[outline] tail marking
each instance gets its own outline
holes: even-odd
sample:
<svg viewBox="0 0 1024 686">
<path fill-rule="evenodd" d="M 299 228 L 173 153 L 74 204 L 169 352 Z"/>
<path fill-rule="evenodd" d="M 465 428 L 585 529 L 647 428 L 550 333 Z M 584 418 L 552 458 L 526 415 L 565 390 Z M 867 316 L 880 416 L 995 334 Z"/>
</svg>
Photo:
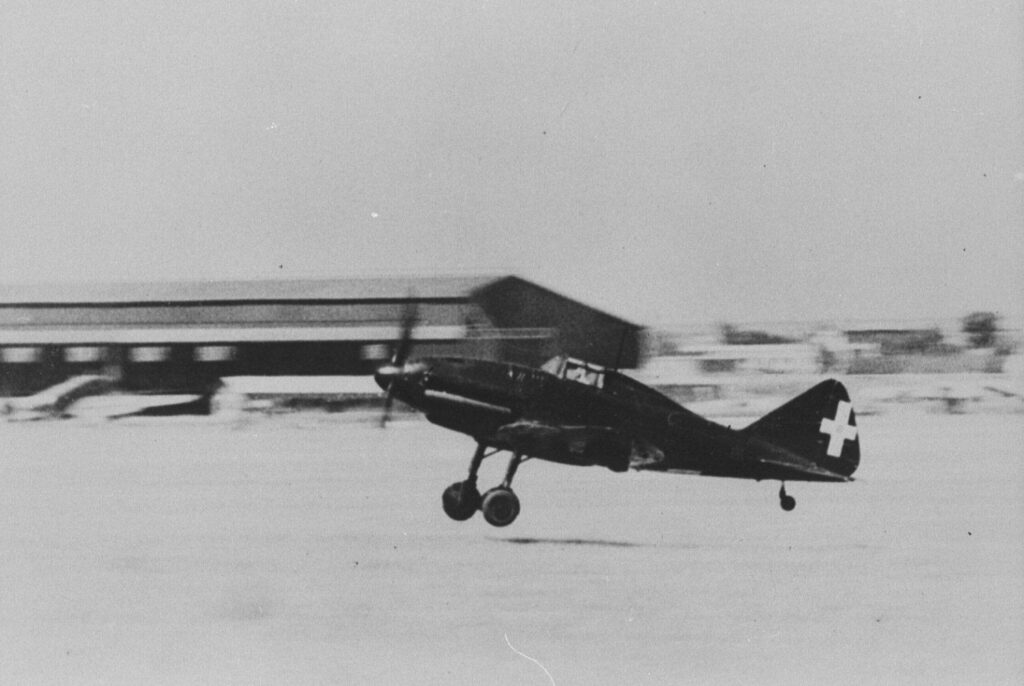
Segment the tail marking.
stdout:
<svg viewBox="0 0 1024 686">
<path fill-rule="evenodd" d="M 837 405 L 836 412 L 834 420 L 823 416 L 820 426 L 820 432 L 830 436 L 826 455 L 837 458 L 841 456 L 845 440 L 854 441 L 858 434 L 857 427 L 849 422 L 853 404 L 840 400 Z"/>
</svg>

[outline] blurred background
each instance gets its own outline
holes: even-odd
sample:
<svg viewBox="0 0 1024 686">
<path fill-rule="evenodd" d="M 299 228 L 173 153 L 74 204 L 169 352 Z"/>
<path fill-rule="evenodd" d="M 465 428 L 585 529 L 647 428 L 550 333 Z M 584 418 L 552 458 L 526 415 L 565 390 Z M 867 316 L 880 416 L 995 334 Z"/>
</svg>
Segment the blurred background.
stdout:
<svg viewBox="0 0 1024 686">
<path fill-rule="evenodd" d="M 958 319 L 925 321 L 736 322 L 671 329 L 643 326 L 516 276 L 230 282 L 130 283 L 0 287 L 0 395 L 9 397 L 3 408 L 11 419 L 103 414 L 112 417 L 141 413 L 204 414 L 226 410 L 351 409 L 376 407 L 381 396 L 370 375 L 390 359 L 410 312 L 412 355 L 474 357 L 538 366 L 555 355 L 566 354 L 625 371 L 700 412 L 733 416 L 760 414 L 824 376 L 839 376 L 851 387 L 861 413 L 912 403 L 947 412 L 1024 411 L 1021 383 L 1021 328 L 990 311 L 974 311 Z"/>
<path fill-rule="evenodd" d="M 417 354 L 467 354 L 536 364 L 558 351 L 629 369 L 685 400 L 724 399 L 801 375 L 844 374 L 861 380 L 885 377 L 883 392 L 968 399 L 1010 392 L 1000 380 L 1017 367 L 1024 287 L 1024 19 L 1019 3 L 907 2 L 856 7 L 830 0 L 795 8 L 786 3 L 569 3 L 246 2 L 219 0 L 193 7 L 162 4 L 13 2 L 0 9 L 0 123 L 0 395 L 17 399 L 86 374 L 119 391 L 204 396 L 232 377 L 350 377 L 319 388 L 350 394 L 368 390 L 357 382 L 385 358 L 406 302 L 419 303 Z M 308 391 L 278 379 L 266 391 Z"/>
</svg>

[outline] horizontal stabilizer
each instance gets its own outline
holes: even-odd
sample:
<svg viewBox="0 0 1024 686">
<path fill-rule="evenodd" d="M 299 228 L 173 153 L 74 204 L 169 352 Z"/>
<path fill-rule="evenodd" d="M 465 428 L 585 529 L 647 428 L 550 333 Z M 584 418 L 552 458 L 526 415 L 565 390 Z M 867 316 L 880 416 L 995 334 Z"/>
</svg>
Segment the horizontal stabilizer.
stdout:
<svg viewBox="0 0 1024 686">
<path fill-rule="evenodd" d="M 853 480 L 851 476 L 838 473 L 827 469 L 790 451 L 766 442 L 755 439 L 748 447 L 748 456 L 760 463 L 771 478 L 814 481 L 844 482 Z"/>
</svg>

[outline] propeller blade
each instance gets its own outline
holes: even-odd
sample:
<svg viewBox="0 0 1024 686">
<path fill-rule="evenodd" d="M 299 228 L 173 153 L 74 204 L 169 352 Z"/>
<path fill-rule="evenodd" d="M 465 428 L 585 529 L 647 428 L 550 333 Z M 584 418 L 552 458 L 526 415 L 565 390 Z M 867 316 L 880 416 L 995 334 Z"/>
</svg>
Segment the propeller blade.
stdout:
<svg viewBox="0 0 1024 686">
<path fill-rule="evenodd" d="M 416 301 L 412 299 L 412 294 L 404 307 L 401 323 L 400 336 L 394 347 L 393 356 L 391 362 L 392 366 L 403 367 L 411 347 L 413 330 L 416 325 L 418 313 L 418 307 Z"/>
<path fill-rule="evenodd" d="M 412 346 L 412 335 L 417 322 L 418 314 L 418 304 L 415 300 L 413 294 L 410 292 L 403 311 L 399 339 L 395 342 L 390 363 L 390 368 L 399 370 L 403 368 Z M 380 421 L 380 427 L 384 429 L 390 419 L 394 398 L 393 390 L 395 383 L 392 379 L 387 387 L 383 409 Z"/>
<path fill-rule="evenodd" d="M 379 428 L 385 428 L 389 420 L 394 398 L 393 394 L 394 382 L 392 381 L 387 388 L 384 402 L 382 414 L 379 421 Z"/>
</svg>

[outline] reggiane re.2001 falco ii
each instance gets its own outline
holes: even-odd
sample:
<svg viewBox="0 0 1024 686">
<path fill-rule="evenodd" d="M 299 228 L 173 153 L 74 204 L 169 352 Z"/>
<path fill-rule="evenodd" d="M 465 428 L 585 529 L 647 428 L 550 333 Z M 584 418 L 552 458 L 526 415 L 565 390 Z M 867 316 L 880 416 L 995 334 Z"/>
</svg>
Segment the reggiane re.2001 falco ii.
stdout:
<svg viewBox="0 0 1024 686">
<path fill-rule="evenodd" d="M 395 397 L 423 413 L 430 422 L 471 436 L 477 443 L 467 478 L 448 487 L 441 498 L 445 513 L 454 520 L 467 520 L 479 509 L 490 525 L 509 526 L 520 513 L 519 500 L 511 487 L 517 468 L 526 459 L 537 458 L 574 466 L 604 466 L 616 472 L 639 470 L 780 481 L 780 506 L 787 511 L 794 509 L 796 500 L 785 492 L 785 481 L 849 482 L 861 459 L 856 418 L 847 390 L 838 380 L 825 380 L 746 427 L 737 431 L 703 418 L 651 388 L 619 372 L 565 356 L 558 356 L 539 368 L 494 361 L 446 357 L 406 360 L 411 339 L 406 325 L 391 362 L 378 369 L 374 379 L 386 392 L 385 421 Z M 476 485 L 478 469 L 485 457 L 507 450 L 512 455 L 502 484 L 481 494 Z"/>
</svg>

